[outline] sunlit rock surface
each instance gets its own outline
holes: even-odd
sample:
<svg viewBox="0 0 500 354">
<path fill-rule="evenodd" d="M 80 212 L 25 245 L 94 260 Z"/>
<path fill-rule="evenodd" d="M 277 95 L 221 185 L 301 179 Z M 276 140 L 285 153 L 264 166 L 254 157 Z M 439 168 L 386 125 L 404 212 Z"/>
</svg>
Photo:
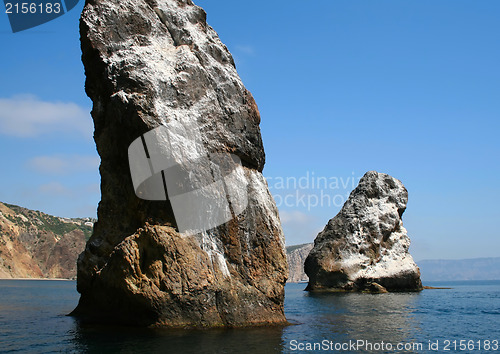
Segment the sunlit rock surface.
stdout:
<svg viewBox="0 0 500 354">
<path fill-rule="evenodd" d="M 261 172 L 265 159 L 259 126 L 260 116 L 252 95 L 244 87 L 236 71 L 232 56 L 206 21 L 205 11 L 188 0 L 100 0 L 87 2 L 81 17 L 81 41 L 86 77 L 86 91 L 93 102 L 94 137 L 101 160 L 101 200 L 94 232 L 78 262 L 77 287 L 82 297 L 73 315 L 90 322 L 106 322 L 139 325 L 184 326 L 240 326 L 284 323 L 284 286 L 287 274 L 283 235 L 276 206 Z M 128 152 L 137 157 L 141 152 L 132 143 L 152 132 L 161 132 L 158 146 L 189 180 L 195 191 L 220 180 L 211 154 L 231 154 L 241 162 L 232 182 L 226 178 L 220 197 L 232 196 L 247 203 L 241 213 L 231 201 L 223 207 L 229 208 L 231 220 L 209 230 L 187 229 L 199 216 L 197 211 L 181 220 L 175 203 L 177 195 L 154 196 L 132 181 L 131 171 L 140 171 L 129 163 Z M 203 210 L 207 217 L 219 209 Z M 166 185 L 172 186 L 167 174 Z"/>
<path fill-rule="evenodd" d="M 304 263 L 306 258 L 313 247 L 313 243 L 306 243 L 308 244 L 295 245 L 286 247 L 287 255 L 287 260 L 288 264 L 289 274 L 287 281 L 293 283 L 309 281 L 304 269 Z"/>
<path fill-rule="evenodd" d="M 402 218 L 408 199 L 408 192 L 400 181 L 386 174 L 370 171 L 364 175 L 341 210 L 316 237 L 314 245 L 305 262 L 305 271 L 309 278 L 308 291 L 363 291 L 372 292 L 397 291 L 417 291 L 422 290 L 419 270 L 409 252 L 410 240 L 403 225 Z"/>
</svg>

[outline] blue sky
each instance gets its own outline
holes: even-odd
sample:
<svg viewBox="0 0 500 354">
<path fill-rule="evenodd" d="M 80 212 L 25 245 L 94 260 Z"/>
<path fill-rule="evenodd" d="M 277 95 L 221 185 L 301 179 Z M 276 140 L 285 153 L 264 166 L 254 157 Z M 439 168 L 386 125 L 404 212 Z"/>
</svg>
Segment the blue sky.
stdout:
<svg viewBox="0 0 500 354">
<path fill-rule="evenodd" d="M 500 241 L 497 223 L 500 218 L 499 155 L 500 97 L 500 3 L 496 0 L 469 1 L 433 0 L 408 1 L 392 0 L 345 0 L 308 2 L 255 0 L 250 2 L 200 0 L 195 2 L 207 11 L 209 24 L 213 26 L 235 57 L 238 72 L 258 103 L 262 118 L 261 126 L 267 157 L 264 173 L 277 200 L 288 244 L 310 242 L 333 215 L 359 178 L 369 169 L 387 173 L 401 180 L 409 191 L 409 202 L 403 221 L 412 240 L 411 252 L 416 260 L 434 258 L 465 258 L 498 256 Z M 62 216 L 94 216 L 99 196 L 98 158 L 92 138 L 91 101 L 85 96 L 83 67 L 80 60 L 78 19 L 82 6 L 81 2 L 73 11 L 51 22 L 33 29 L 13 34 L 3 10 L 0 16 L 0 37 L 2 48 L 0 59 L 0 148 L 3 157 L 0 190 L 0 200 Z M 323 192 L 336 202 L 304 206 L 299 198 L 320 198 Z M 338 182 L 338 188 L 331 183 L 325 188 L 311 188 L 316 177 Z M 291 181 L 309 181 L 309 186 L 296 190 Z M 290 181 L 288 188 L 279 183 L 286 178 Z"/>
</svg>

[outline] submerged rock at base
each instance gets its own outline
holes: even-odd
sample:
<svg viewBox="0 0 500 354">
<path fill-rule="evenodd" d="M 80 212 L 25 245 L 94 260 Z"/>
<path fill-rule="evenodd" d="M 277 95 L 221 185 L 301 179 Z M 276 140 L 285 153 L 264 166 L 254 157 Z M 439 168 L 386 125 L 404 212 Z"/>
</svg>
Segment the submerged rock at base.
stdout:
<svg viewBox="0 0 500 354">
<path fill-rule="evenodd" d="M 372 283 L 367 283 L 362 291 L 365 292 L 375 294 L 382 293 L 386 293 L 388 292 L 386 288 L 375 282 L 370 282 Z"/>
<path fill-rule="evenodd" d="M 314 246 L 305 261 L 305 272 L 310 277 L 306 291 L 359 291 L 380 293 L 387 291 L 418 291 L 422 290 L 419 270 L 409 252 L 410 241 L 401 219 L 406 207 L 408 199 L 407 190 L 400 181 L 386 174 L 370 171 L 364 175 L 341 210 L 324 228 L 315 239 Z"/>
<path fill-rule="evenodd" d="M 101 200 L 93 233 L 78 261 L 77 289 L 81 294 L 79 304 L 72 314 L 88 322 L 179 327 L 190 326 L 239 326 L 286 323 L 283 305 L 287 269 L 283 235 L 276 206 L 262 174 L 265 158 L 259 127 L 260 117 L 254 98 L 244 87 L 236 71 L 232 57 L 213 29 L 206 22 L 206 13 L 189 0 L 87 0 L 80 22 L 81 40 L 86 77 L 86 91 L 93 102 L 94 137 L 101 160 Z M 229 153 L 239 165 L 226 171 L 211 157 Z M 133 166 L 131 157 L 144 159 Z M 170 180 L 169 176 L 184 177 L 188 180 Z M 164 163 L 161 173 L 153 170 Z M 141 175 L 141 163 L 146 174 Z"/>
</svg>

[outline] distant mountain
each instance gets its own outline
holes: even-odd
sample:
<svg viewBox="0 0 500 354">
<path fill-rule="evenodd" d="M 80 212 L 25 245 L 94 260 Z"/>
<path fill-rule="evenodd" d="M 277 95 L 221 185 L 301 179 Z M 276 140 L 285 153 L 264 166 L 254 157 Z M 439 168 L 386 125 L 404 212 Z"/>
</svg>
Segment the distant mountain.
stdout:
<svg viewBox="0 0 500 354">
<path fill-rule="evenodd" d="M 63 278 L 70 279 L 76 277 L 76 261 L 78 256 L 84 249 L 86 240 L 90 237 L 96 218 L 62 218 L 31 210 L 18 206 L 0 202 L 0 278 Z M 500 280 L 500 257 L 456 260 L 424 260 L 417 262 L 421 272 L 422 281 L 492 280 Z M 304 262 L 312 247 L 311 243 L 286 247 L 289 272 L 288 282 L 307 282 L 308 278 L 304 271 Z"/>
<path fill-rule="evenodd" d="M 422 281 L 446 281 L 469 280 L 500 280 L 500 257 L 496 258 L 483 258 L 456 260 L 424 260 L 417 263 L 420 268 Z"/>
<path fill-rule="evenodd" d="M 95 219 L 91 218 L 79 218 L 71 219 L 52 216 L 44 213 L 5 203 L 0 203 L 0 278 L 76 278 L 76 261 L 78 256 L 84 249 L 86 240 L 90 237 Z"/>
<path fill-rule="evenodd" d="M 449 281 L 472 280 L 500 280 L 500 257 L 496 258 L 483 258 L 456 260 L 425 260 L 416 262 L 420 269 L 422 281 Z M 288 282 L 307 282 L 308 278 L 304 271 L 304 262 L 313 245 L 311 242 L 306 244 L 296 245 L 286 247 L 287 258 L 289 269 L 289 275 Z"/>
<path fill-rule="evenodd" d="M 313 243 L 308 243 L 304 244 L 291 246 L 286 247 L 286 251 L 289 270 L 289 276 L 287 282 L 307 282 L 308 278 L 304 271 L 304 262 L 311 249 L 313 248 Z"/>
</svg>

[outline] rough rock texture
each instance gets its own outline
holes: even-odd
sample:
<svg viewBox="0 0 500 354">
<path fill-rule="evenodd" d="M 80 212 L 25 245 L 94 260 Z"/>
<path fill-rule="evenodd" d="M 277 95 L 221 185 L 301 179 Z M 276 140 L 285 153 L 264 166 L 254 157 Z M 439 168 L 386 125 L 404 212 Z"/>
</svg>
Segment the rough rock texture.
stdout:
<svg viewBox="0 0 500 354">
<path fill-rule="evenodd" d="M 53 216 L 14 205 L 0 203 L 0 278 L 61 278 L 70 279 L 76 277 L 77 258 L 85 246 L 86 236 L 91 234 L 92 226 L 91 219 L 66 219 Z"/>
<path fill-rule="evenodd" d="M 400 181 L 386 174 L 370 171 L 364 175 L 341 210 L 316 237 L 313 248 L 305 261 L 305 271 L 309 278 L 308 291 L 368 291 L 383 292 L 384 288 L 390 291 L 422 291 L 419 269 L 409 253 L 410 240 L 401 219 L 406 207 L 408 199 L 407 190 Z"/>
<path fill-rule="evenodd" d="M 90 322 L 112 322 L 135 325 L 190 326 L 236 326 L 285 323 L 283 304 L 287 269 L 283 235 L 276 206 L 261 173 L 265 159 L 259 126 L 260 116 L 252 95 L 246 90 L 237 74 L 232 56 L 211 27 L 207 25 L 205 12 L 188 0 L 88 0 L 81 16 L 81 41 L 86 77 L 86 92 L 93 101 L 94 136 L 101 161 L 100 171 L 102 196 L 94 232 L 78 262 L 77 290 L 81 293 L 80 303 L 72 314 Z M 164 146 L 178 163 L 182 164 L 202 150 L 212 153 L 230 153 L 238 156 L 243 163 L 242 174 L 248 196 L 248 205 L 245 211 L 223 225 L 192 235 L 180 233 L 170 201 L 146 201 L 135 196 L 127 153 L 130 144 L 143 134 L 160 126 L 165 127 L 171 139 L 171 148 Z"/>
<path fill-rule="evenodd" d="M 287 281 L 291 283 L 306 282 L 309 280 L 304 270 L 304 263 L 309 253 L 313 247 L 312 243 L 290 246 L 286 247 L 288 267 L 289 271 L 289 275 Z"/>
</svg>

